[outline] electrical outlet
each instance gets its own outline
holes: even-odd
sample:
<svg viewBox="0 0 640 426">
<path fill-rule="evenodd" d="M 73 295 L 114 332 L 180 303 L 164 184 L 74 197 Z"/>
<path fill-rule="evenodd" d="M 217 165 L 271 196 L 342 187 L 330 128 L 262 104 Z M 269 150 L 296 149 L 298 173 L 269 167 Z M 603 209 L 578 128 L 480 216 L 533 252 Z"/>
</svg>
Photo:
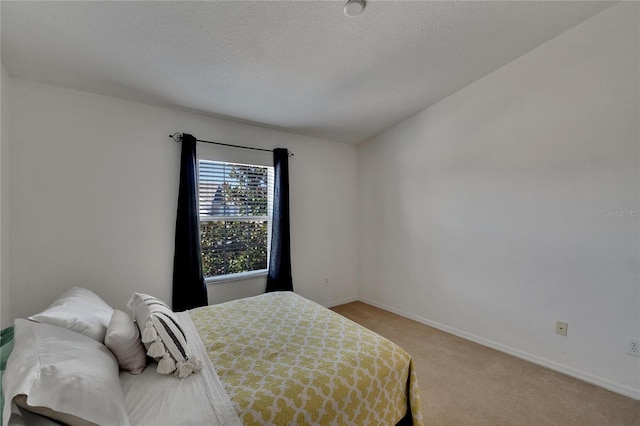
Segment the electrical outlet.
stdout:
<svg viewBox="0 0 640 426">
<path fill-rule="evenodd" d="M 626 346 L 626 353 L 632 355 L 636 356 L 640 356 L 640 339 L 629 337 L 627 337 Z"/>
<path fill-rule="evenodd" d="M 556 334 L 563 336 L 567 336 L 568 323 L 560 321 L 557 321 L 556 324 Z"/>
<path fill-rule="evenodd" d="M 330 279 L 326 278 L 324 280 L 324 285 L 325 287 L 329 287 L 330 283 L 329 285 L 329 280 Z"/>
</svg>

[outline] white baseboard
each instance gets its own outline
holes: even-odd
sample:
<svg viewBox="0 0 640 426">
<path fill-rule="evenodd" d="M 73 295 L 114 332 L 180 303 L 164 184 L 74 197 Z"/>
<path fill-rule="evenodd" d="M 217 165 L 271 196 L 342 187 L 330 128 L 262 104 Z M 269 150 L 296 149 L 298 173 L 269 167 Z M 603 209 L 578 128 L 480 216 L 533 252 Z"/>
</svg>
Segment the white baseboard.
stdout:
<svg viewBox="0 0 640 426">
<path fill-rule="evenodd" d="M 396 314 L 462 338 L 482 345 L 550 369 L 584 381 L 634 399 L 640 400 L 640 390 L 612 382 L 608 380 L 577 369 L 501 344 L 436 322 L 411 314 L 406 313 L 393 307 L 361 297 L 357 299 L 362 302 Z"/>
<path fill-rule="evenodd" d="M 350 297 L 343 299 L 334 301 L 323 304 L 325 307 L 330 308 L 341 305 L 361 300 L 359 298 L 355 297 Z"/>
</svg>

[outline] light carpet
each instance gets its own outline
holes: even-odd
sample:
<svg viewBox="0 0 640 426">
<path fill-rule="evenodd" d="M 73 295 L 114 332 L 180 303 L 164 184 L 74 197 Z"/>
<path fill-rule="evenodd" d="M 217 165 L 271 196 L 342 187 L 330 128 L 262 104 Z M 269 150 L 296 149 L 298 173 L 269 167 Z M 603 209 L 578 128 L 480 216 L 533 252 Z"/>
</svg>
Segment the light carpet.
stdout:
<svg viewBox="0 0 640 426">
<path fill-rule="evenodd" d="M 420 387 L 423 413 L 426 425 L 440 426 L 457 425 L 517 426 L 542 425 L 567 426 L 640 426 L 640 401 L 632 399 L 458 337 L 360 302 L 354 302 L 333 308 L 334 311 L 393 341 L 405 349 L 414 359 Z"/>
</svg>

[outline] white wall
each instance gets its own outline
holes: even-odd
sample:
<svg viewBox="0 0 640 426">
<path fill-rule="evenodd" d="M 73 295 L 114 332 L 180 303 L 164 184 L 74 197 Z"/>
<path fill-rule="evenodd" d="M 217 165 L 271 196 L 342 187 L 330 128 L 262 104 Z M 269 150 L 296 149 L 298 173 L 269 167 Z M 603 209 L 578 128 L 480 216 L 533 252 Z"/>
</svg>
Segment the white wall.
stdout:
<svg viewBox="0 0 640 426">
<path fill-rule="evenodd" d="M 357 289 L 357 193 L 357 149 L 352 146 L 275 131 L 269 129 L 20 80 L 12 78 L 11 105 L 10 196 L 11 232 L 10 241 L 11 317 L 24 317 L 45 308 L 66 286 L 81 285 L 93 290 L 115 307 L 123 309 L 133 291 L 147 292 L 170 302 L 180 146 L 167 137 L 171 132 L 184 131 L 203 139 L 268 148 L 287 147 L 295 154 L 290 163 L 292 258 L 294 285 L 297 293 L 327 305 L 355 299 Z M 251 281 L 209 285 L 210 303 L 264 292 L 266 276 Z M 324 287 L 324 277 L 330 278 L 330 287 Z"/>
<path fill-rule="evenodd" d="M 369 141 L 359 149 L 360 274 L 359 296 L 367 301 L 471 339 L 566 372 L 640 399 L 640 359 L 625 354 L 625 336 L 640 336 L 639 237 L 639 59 L 638 2 L 618 4 Z M 556 319 L 569 323 L 567 338 L 555 334 Z"/>
<path fill-rule="evenodd" d="M 0 202 L 0 328 L 5 328 L 12 325 L 10 309 L 9 267 L 8 262 L 9 252 L 8 248 L 9 234 L 8 196 L 9 192 L 8 183 L 8 169 L 9 121 L 9 99 L 11 78 L 2 64 L 1 69 L 0 92 L 1 97 L 0 110 Z"/>
</svg>

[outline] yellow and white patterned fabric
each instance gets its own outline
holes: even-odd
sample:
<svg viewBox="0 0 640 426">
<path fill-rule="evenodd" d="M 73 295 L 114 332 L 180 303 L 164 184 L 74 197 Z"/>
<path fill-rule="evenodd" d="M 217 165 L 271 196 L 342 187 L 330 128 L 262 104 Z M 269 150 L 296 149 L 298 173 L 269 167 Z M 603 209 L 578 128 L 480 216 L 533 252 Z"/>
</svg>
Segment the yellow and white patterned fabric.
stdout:
<svg viewBox="0 0 640 426">
<path fill-rule="evenodd" d="M 291 292 L 277 292 L 191 310 L 190 315 L 212 362 L 244 425 L 394 425 L 411 409 L 414 425 L 422 425 L 419 391 L 411 357 L 396 344 L 321 306 Z"/>
</svg>

